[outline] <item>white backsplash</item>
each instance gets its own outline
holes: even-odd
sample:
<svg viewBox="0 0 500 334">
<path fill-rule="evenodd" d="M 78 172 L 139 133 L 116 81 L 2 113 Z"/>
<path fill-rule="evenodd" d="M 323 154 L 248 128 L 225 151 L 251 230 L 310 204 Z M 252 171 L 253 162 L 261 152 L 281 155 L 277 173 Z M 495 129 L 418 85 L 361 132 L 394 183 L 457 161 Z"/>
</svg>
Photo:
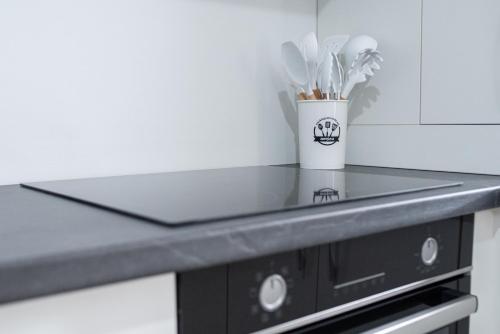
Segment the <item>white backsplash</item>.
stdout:
<svg viewBox="0 0 500 334">
<path fill-rule="evenodd" d="M 285 91 L 280 65 L 280 43 L 316 29 L 316 2 L 300 0 L 105 0 L 76 1 L 58 0 L 36 1 L 3 0 L 0 4 L 0 153 L 1 160 L 0 185 L 17 182 L 191 169 L 296 162 L 295 135 L 296 119 Z"/>
</svg>

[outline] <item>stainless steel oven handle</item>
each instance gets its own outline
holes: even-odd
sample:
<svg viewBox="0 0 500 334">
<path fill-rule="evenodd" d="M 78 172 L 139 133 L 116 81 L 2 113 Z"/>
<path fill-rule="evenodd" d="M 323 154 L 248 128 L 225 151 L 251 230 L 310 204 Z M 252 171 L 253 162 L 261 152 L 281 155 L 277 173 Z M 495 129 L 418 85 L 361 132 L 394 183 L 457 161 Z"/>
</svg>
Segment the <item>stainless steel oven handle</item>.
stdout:
<svg viewBox="0 0 500 334">
<path fill-rule="evenodd" d="M 469 316 L 477 311 L 478 304 L 477 297 L 472 295 L 467 295 L 454 300 L 400 319 L 374 329 L 364 332 L 364 334 L 419 334 L 431 332 L 453 323 Z"/>
</svg>

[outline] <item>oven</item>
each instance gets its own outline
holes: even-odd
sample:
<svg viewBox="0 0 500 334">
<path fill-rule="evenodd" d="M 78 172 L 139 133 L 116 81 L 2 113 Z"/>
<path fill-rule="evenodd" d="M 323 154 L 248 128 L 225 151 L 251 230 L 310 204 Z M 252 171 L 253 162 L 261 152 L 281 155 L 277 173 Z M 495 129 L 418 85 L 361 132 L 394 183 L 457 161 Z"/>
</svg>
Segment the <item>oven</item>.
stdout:
<svg viewBox="0 0 500 334">
<path fill-rule="evenodd" d="M 210 333 L 232 334 L 253 333 L 263 334 L 286 333 L 303 334 L 330 333 L 402 333 L 465 334 L 469 332 L 469 316 L 477 311 L 478 303 L 477 298 L 470 294 L 470 276 L 472 256 L 473 217 L 465 216 L 385 232 L 230 264 L 178 274 L 177 278 L 179 334 Z"/>
<path fill-rule="evenodd" d="M 312 325 L 301 327 L 295 330 L 287 331 L 287 327 L 300 326 L 300 321 L 286 323 L 280 327 L 276 327 L 271 331 L 261 331 L 261 333 L 270 332 L 282 332 L 298 334 L 314 334 L 329 333 L 350 334 L 354 333 L 415 334 L 429 333 L 436 334 L 461 334 L 468 333 L 469 322 L 468 317 L 477 310 L 477 298 L 469 294 L 470 284 L 470 277 L 465 276 L 428 287 L 374 304 L 370 306 L 334 317 L 332 311 L 317 314 Z M 318 321 L 319 318 L 327 318 L 323 321 Z M 342 312 L 339 308 L 336 312 Z"/>
</svg>

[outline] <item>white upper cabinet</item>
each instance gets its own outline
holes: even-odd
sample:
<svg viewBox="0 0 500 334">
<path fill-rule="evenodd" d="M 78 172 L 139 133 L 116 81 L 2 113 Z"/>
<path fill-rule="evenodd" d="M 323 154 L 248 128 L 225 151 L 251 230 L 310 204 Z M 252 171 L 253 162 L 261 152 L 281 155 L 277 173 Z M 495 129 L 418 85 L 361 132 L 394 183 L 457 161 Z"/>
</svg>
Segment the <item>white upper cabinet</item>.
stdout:
<svg viewBox="0 0 500 334">
<path fill-rule="evenodd" d="M 424 0 L 423 14 L 422 83 L 422 124 L 500 124 L 500 0 Z"/>
<path fill-rule="evenodd" d="M 352 103 L 349 114 L 351 124 L 420 124 L 420 83 L 421 27 L 421 0 L 318 0 L 318 33 L 320 40 L 331 34 L 369 34 L 378 40 L 379 48 L 385 59 L 382 69 L 375 76 Z"/>
</svg>

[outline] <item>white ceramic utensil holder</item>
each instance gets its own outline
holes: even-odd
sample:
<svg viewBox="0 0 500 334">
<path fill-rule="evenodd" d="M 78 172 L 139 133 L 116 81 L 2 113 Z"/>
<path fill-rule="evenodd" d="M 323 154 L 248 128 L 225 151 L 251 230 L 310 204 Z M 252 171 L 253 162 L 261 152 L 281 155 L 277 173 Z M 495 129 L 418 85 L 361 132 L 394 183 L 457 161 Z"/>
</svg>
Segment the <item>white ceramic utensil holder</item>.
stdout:
<svg viewBox="0 0 500 334">
<path fill-rule="evenodd" d="M 300 164 L 301 168 L 312 169 L 344 169 L 345 163 L 348 101 L 340 100 L 307 100 L 303 101 L 297 101 L 298 105 L 299 133 L 299 144 Z"/>
</svg>

